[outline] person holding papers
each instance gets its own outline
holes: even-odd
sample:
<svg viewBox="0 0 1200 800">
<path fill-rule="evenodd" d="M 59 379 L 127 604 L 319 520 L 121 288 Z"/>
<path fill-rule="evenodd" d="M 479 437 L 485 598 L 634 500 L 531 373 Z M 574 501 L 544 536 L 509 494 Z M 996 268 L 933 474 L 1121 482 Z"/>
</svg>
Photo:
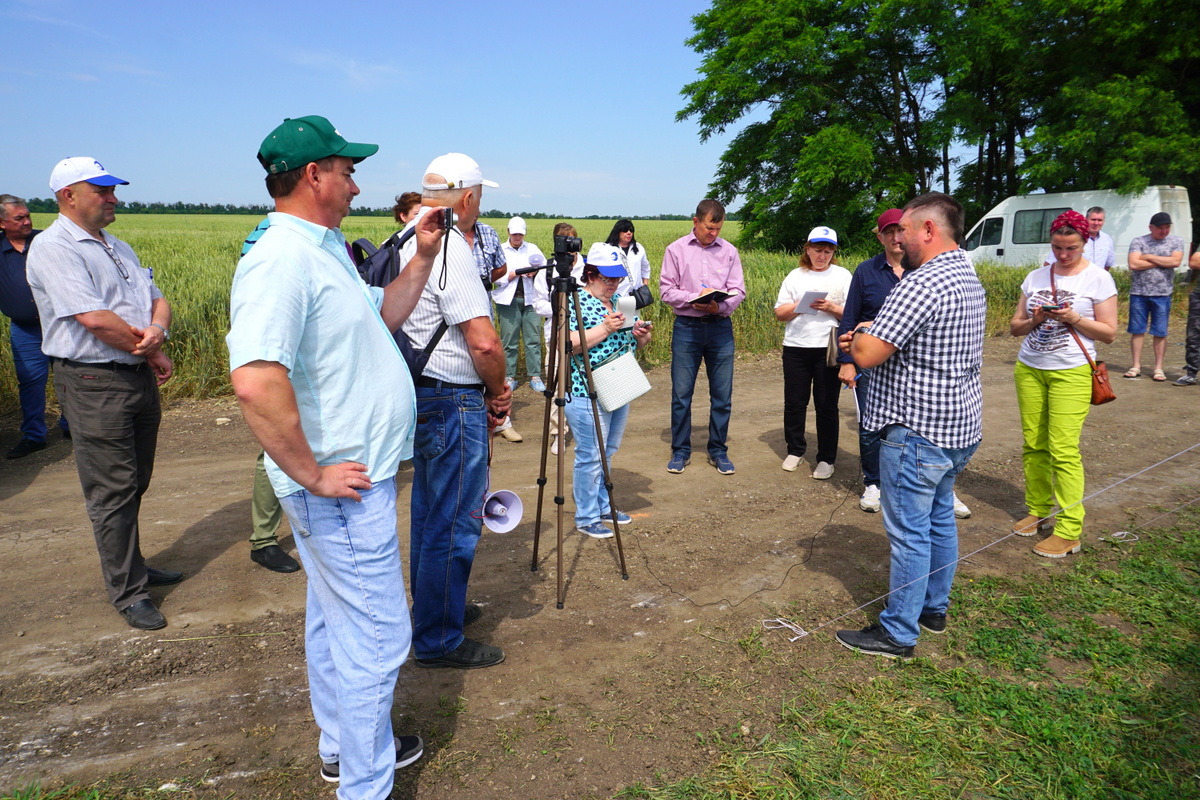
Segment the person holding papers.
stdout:
<svg viewBox="0 0 1200 800">
<path fill-rule="evenodd" d="M 812 478 L 824 481 L 833 475 L 838 443 L 838 399 L 840 387 L 837 366 L 828 366 L 827 353 L 831 331 L 836 331 L 851 281 L 851 272 L 833 263 L 837 247 L 837 235 L 830 227 L 818 226 L 811 231 L 800 258 L 799 266 L 788 274 L 782 283 L 774 309 L 777 319 L 786 323 L 782 352 L 784 380 L 784 429 L 787 453 L 781 468 L 790 473 L 798 468 L 806 452 L 806 417 L 810 395 L 816 410 L 817 450 Z"/>
</svg>

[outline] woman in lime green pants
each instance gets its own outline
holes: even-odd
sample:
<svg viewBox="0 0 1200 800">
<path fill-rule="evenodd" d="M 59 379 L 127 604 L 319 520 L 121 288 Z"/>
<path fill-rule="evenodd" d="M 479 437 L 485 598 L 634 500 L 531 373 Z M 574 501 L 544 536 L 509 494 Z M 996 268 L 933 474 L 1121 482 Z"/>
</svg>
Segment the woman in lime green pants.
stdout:
<svg viewBox="0 0 1200 800">
<path fill-rule="evenodd" d="M 1079 212 L 1066 211 L 1051 225 L 1051 243 L 1055 262 L 1031 272 L 1022 284 L 1020 300 L 1009 327 L 1013 336 L 1024 336 L 1014 373 L 1024 441 L 1023 459 L 1028 515 L 1014 525 L 1013 533 L 1029 537 L 1048 530 L 1054 504 L 1060 508 L 1053 533 L 1033 546 L 1035 554 L 1056 559 L 1079 551 L 1083 527 L 1084 472 L 1079 446 L 1082 427 L 1090 409 L 1091 369 L 1083 348 L 1095 360 L 1094 341 L 1110 343 L 1115 339 L 1117 320 L 1117 292 L 1112 278 L 1105 270 L 1082 257 L 1088 231 L 1087 222 Z"/>
</svg>

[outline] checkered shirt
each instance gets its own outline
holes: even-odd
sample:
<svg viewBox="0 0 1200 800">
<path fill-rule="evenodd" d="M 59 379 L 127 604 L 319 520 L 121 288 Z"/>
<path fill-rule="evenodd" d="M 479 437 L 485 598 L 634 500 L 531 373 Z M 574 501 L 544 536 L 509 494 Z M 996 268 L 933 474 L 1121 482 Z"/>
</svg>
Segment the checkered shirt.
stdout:
<svg viewBox="0 0 1200 800">
<path fill-rule="evenodd" d="M 491 271 L 506 264 L 506 259 L 496 230 L 487 224 L 476 222 L 474 226 L 475 238 L 472 251 L 477 268 L 481 276 L 487 283 L 491 284 Z"/>
<path fill-rule="evenodd" d="M 890 423 L 906 426 L 939 447 L 958 449 L 973 445 L 982 439 L 982 392 L 980 379 L 986 308 L 985 292 L 964 250 L 959 249 L 942 253 L 903 278 L 890 293 L 868 333 L 897 347 L 897 352 L 872 371 L 863 426 L 867 430 L 881 430 Z"/>
</svg>

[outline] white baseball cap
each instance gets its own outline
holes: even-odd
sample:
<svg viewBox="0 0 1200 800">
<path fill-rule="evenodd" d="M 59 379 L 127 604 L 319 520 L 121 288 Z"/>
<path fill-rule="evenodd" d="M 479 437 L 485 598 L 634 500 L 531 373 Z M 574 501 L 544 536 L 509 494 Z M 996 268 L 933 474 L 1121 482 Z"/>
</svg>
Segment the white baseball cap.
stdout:
<svg viewBox="0 0 1200 800">
<path fill-rule="evenodd" d="M 462 153 L 448 153 L 434 159 L 425 170 L 425 174 L 439 174 L 445 179 L 444 183 L 422 183 L 424 190 L 438 190 L 468 188 L 480 185 L 497 188 L 499 184 L 483 178 L 479 165 L 475 160 Z"/>
<path fill-rule="evenodd" d="M 510 235 L 515 234 L 525 235 L 527 231 L 526 224 L 523 218 L 519 216 L 513 216 L 508 223 L 507 230 Z"/>
<path fill-rule="evenodd" d="M 626 275 L 617 247 L 610 245 L 605 242 L 597 242 L 591 245 L 586 258 L 586 263 L 597 268 L 601 275 L 608 277 L 622 277 Z"/>
<path fill-rule="evenodd" d="M 838 243 L 836 232 L 831 228 L 824 226 L 818 226 L 809 233 L 807 240 L 809 242 L 822 242 L 831 244 L 836 246 Z"/>
<path fill-rule="evenodd" d="M 128 185 L 129 182 L 112 175 L 106 170 L 100 162 L 90 157 L 72 157 L 60 161 L 52 171 L 49 182 L 52 192 L 56 193 L 63 188 L 78 182 L 84 181 L 100 186 Z"/>
</svg>

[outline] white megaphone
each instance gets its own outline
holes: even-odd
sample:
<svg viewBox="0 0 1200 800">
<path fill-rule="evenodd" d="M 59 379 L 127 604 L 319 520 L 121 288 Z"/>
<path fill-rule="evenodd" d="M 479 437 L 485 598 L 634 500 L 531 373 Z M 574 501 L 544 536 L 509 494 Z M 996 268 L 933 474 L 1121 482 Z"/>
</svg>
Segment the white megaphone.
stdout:
<svg viewBox="0 0 1200 800">
<path fill-rule="evenodd" d="M 489 530 L 498 533 L 505 533 L 514 529 L 519 523 L 522 517 L 523 509 L 523 504 L 515 493 L 505 490 L 499 490 L 488 495 L 483 505 L 484 517 L 484 523 Z"/>
</svg>

